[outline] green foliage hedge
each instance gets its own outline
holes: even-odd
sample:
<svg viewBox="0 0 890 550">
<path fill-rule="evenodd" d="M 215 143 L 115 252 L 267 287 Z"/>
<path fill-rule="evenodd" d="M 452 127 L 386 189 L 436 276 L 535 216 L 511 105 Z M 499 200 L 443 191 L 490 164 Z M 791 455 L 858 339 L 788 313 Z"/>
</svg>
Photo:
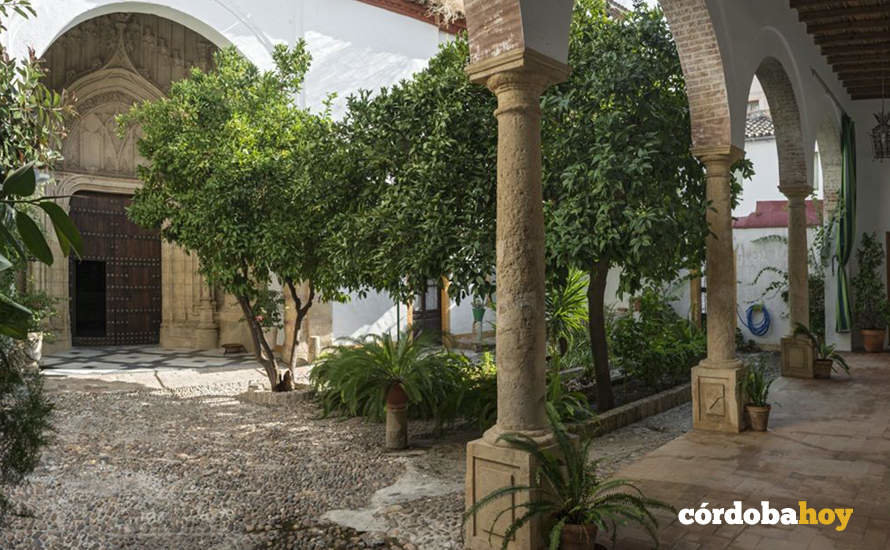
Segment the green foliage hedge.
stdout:
<svg viewBox="0 0 890 550">
<path fill-rule="evenodd" d="M 622 368 L 627 375 L 643 382 L 646 386 L 658 390 L 686 381 L 690 378 L 691 368 L 706 355 L 706 339 L 705 334 L 675 312 L 659 292 L 653 289 L 645 289 L 639 299 L 639 311 L 637 315 L 629 315 L 615 319 L 610 330 L 611 347 L 616 366 Z"/>
</svg>

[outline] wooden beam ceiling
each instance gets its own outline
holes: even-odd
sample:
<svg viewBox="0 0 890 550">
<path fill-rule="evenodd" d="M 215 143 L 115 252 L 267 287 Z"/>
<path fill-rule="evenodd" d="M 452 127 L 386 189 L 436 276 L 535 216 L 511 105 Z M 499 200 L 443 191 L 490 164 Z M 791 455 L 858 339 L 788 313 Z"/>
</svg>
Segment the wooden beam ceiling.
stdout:
<svg viewBox="0 0 890 550">
<path fill-rule="evenodd" d="M 890 92 L 890 0 L 790 0 L 790 6 L 798 11 L 799 20 L 806 24 L 807 30 L 853 99 L 871 99 L 881 97 L 885 89 Z"/>
</svg>

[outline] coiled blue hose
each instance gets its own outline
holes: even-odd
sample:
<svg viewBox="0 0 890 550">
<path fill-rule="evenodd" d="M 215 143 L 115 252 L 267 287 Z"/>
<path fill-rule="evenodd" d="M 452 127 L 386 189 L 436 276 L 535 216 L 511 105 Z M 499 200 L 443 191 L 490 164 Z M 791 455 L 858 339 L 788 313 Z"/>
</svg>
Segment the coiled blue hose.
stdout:
<svg viewBox="0 0 890 550">
<path fill-rule="evenodd" d="M 771 319 L 768 311 L 764 304 L 755 304 L 748 307 L 745 320 L 737 313 L 742 324 L 755 336 L 762 337 L 768 332 L 771 325 Z M 755 323 L 754 316 L 756 311 L 760 311 L 762 317 L 759 322 Z"/>
</svg>

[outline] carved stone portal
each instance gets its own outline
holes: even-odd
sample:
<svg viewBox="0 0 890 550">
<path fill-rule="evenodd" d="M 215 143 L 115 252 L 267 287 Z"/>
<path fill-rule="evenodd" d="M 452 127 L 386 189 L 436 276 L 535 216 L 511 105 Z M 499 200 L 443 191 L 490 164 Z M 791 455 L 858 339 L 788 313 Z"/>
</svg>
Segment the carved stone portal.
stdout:
<svg viewBox="0 0 890 550">
<path fill-rule="evenodd" d="M 64 34 L 46 51 L 47 84 L 55 90 L 68 89 L 77 99 L 78 117 L 69 124 L 69 134 L 63 144 L 64 160 L 56 166 L 55 182 L 48 186 L 48 194 L 71 195 L 80 191 L 131 194 L 141 186 L 136 177 L 136 168 L 142 160 L 137 152 L 138 128 L 119 136 L 115 116 L 128 111 L 135 102 L 160 99 L 173 81 L 183 78 L 190 67 L 210 68 L 215 46 L 203 37 L 179 24 L 153 15 L 116 13 L 84 21 Z M 221 333 L 240 336 L 237 341 L 250 348 L 250 339 L 229 325 L 240 325 L 240 317 L 221 310 L 226 301 L 218 298 L 199 275 L 197 259 L 177 247 L 164 242 L 162 249 L 162 320 L 160 342 L 161 346 L 204 349 L 218 347 Z M 48 347 L 56 350 L 71 347 L 71 332 L 69 310 L 69 271 L 67 261 L 56 261 L 54 266 L 34 265 L 30 273 L 34 286 L 61 300 L 53 328 L 57 338 Z M 57 258 L 61 257 L 58 241 L 50 234 L 51 245 Z M 59 203 L 67 209 L 67 199 Z"/>
</svg>

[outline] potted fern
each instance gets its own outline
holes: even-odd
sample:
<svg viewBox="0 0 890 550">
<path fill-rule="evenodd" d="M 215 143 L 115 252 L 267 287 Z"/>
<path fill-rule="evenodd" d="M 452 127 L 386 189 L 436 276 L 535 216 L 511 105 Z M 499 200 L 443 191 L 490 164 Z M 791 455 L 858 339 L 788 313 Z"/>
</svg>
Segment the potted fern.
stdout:
<svg viewBox="0 0 890 550">
<path fill-rule="evenodd" d="M 529 453 L 539 465 L 537 486 L 507 486 L 494 491 L 478 501 L 464 513 L 464 522 L 485 508 L 496 502 L 503 503 L 502 497 L 508 497 L 514 504 L 495 515 L 494 523 L 506 512 L 513 512 L 514 519 L 504 533 L 501 548 L 506 550 L 516 532 L 534 519 L 544 519 L 550 526 L 546 534 L 549 549 L 578 550 L 593 548 L 597 534 L 601 530 L 611 533 L 614 543 L 617 526 L 623 523 L 633 523 L 642 526 L 649 534 L 657 547 L 657 520 L 652 512 L 653 508 L 674 511 L 672 506 L 646 496 L 630 482 L 622 479 L 602 480 L 597 473 L 597 462 L 588 458 L 594 437 L 588 434 L 576 438 L 561 421 L 555 408 L 548 403 L 547 414 L 557 443 L 555 452 L 542 450 L 533 439 L 522 434 L 503 434 L 499 439 Z M 537 497 L 524 502 L 514 496 L 534 491 Z"/>
<path fill-rule="evenodd" d="M 858 271 L 851 281 L 855 296 L 855 305 L 856 321 L 863 337 L 863 346 L 867 352 L 879 352 L 883 350 L 887 326 L 890 322 L 890 305 L 880 277 L 880 271 L 884 256 L 884 252 L 874 233 L 863 234 L 861 244 L 857 251 Z"/>
<path fill-rule="evenodd" d="M 795 330 L 795 335 L 802 335 L 807 337 L 811 342 L 815 356 L 814 363 L 814 378 L 827 379 L 831 377 L 831 373 L 835 370 L 836 366 L 843 370 L 849 377 L 850 373 L 850 368 L 844 358 L 836 350 L 836 346 L 828 344 L 822 335 L 816 332 L 812 331 L 807 327 L 799 323 Z"/>
<path fill-rule="evenodd" d="M 748 417 L 751 430 L 763 432 L 767 431 L 771 406 L 768 401 L 769 390 L 775 378 L 770 375 L 762 361 L 749 367 L 743 381 L 743 389 L 747 397 L 748 403 L 744 406 Z"/>
</svg>

